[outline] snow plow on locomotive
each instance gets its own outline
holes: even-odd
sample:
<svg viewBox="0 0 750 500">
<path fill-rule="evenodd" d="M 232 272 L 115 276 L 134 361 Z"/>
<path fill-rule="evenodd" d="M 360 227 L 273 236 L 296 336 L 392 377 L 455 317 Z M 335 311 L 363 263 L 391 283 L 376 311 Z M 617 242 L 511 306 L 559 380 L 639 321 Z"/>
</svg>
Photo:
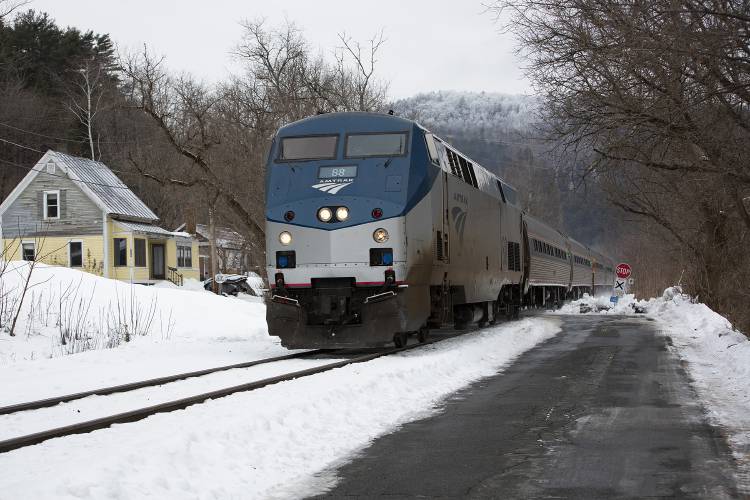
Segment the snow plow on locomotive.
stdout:
<svg viewBox="0 0 750 500">
<path fill-rule="evenodd" d="M 405 344 L 408 333 L 415 333 L 424 341 L 430 328 L 451 324 L 464 328 L 468 323 L 491 323 L 500 315 L 512 317 L 533 294 L 533 254 L 528 231 L 529 223 L 519 207 L 515 189 L 413 121 L 389 115 L 356 112 L 317 115 L 280 128 L 273 142 L 268 161 L 266 183 L 266 256 L 270 288 L 266 302 L 269 333 L 278 337 L 289 348 L 374 347 Z M 574 258 L 570 252 L 565 257 L 558 255 L 558 267 L 570 264 L 554 284 L 571 294 Z M 533 228 L 544 227 L 540 221 L 533 221 Z M 590 276 L 587 291 L 595 281 Z"/>
</svg>

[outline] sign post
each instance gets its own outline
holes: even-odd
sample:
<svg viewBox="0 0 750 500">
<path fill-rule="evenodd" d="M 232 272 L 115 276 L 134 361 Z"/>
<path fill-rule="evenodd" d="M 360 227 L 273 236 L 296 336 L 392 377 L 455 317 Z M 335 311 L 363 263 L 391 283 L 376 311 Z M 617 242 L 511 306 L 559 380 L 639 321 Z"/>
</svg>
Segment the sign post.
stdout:
<svg viewBox="0 0 750 500">
<path fill-rule="evenodd" d="M 616 274 L 616 278 L 613 287 L 613 292 L 611 300 L 612 302 L 617 303 L 617 299 L 625 294 L 628 290 L 628 285 L 633 281 L 628 279 L 632 273 L 632 269 L 630 265 L 626 263 L 621 263 L 617 265 L 615 270 Z"/>
</svg>

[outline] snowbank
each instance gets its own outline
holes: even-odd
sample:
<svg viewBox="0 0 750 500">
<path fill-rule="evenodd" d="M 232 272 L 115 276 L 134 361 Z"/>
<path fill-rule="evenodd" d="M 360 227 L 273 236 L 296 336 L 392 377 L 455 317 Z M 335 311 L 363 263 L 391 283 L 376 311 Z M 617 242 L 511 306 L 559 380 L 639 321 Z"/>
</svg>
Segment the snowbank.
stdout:
<svg viewBox="0 0 750 500">
<path fill-rule="evenodd" d="M 178 499 L 191 498 L 297 498 L 325 490 L 335 482 L 335 477 L 325 472 L 378 437 L 404 423 L 435 413 L 444 397 L 481 378 L 495 374 L 524 351 L 560 332 L 557 317 L 526 319 L 466 335 L 423 348 L 212 401 L 181 411 L 153 416 L 145 420 L 87 434 L 49 441 L 40 445 L 0 455 L 0 489 L 7 498 L 65 499 L 136 498 Z"/>
<path fill-rule="evenodd" d="M 727 431 L 727 438 L 739 465 L 742 484 L 750 485 L 750 342 L 746 336 L 734 329 L 729 321 L 704 304 L 696 303 L 678 287 L 672 287 L 665 290 L 661 297 L 637 301 L 633 295 L 623 296 L 615 307 L 611 304 L 608 297 L 593 298 L 588 296 L 565 305 L 559 310 L 558 314 L 577 314 L 584 310 L 588 314 L 637 314 L 636 309 L 644 311 L 646 315 L 658 321 L 663 335 L 667 336 L 674 352 L 687 363 L 687 368 L 711 422 Z"/>
<path fill-rule="evenodd" d="M 643 301 L 637 301 L 634 295 L 628 294 L 620 298 L 616 304 L 611 302 L 609 295 L 590 296 L 589 294 L 584 294 L 584 296 L 580 299 L 566 303 L 554 313 L 559 314 L 634 314 L 636 306 L 641 306 L 645 304 Z"/>
<path fill-rule="evenodd" d="M 15 361 L 41 359 L 113 347 L 174 341 L 178 342 L 253 341 L 265 344 L 273 342 L 267 334 L 264 305 L 259 300 L 251 301 L 215 296 L 194 284 L 186 289 L 137 285 L 103 278 L 72 269 L 37 264 L 31 276 L 30 285 L 23 303 L 13 338 L 8 334 L 15 308 L 30 268 L 27 262 L 11 262 L 8 269 L 0 279 L 0 296 L 5 307 L 0 306 L 0 365 Z"/>
</svg>

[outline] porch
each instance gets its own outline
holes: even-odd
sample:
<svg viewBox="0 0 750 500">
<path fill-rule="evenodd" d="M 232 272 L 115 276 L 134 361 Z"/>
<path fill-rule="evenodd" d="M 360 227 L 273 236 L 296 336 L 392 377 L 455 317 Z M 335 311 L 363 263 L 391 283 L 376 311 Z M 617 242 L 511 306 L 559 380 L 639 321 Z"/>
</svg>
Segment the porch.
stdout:
<svg viewBox="0 0 750 500">
<path fill-rule="evenodd" d="M 171 232 L 157 226 L 128 221 L 114 220 L 111 223 L 111 232 L 107 240 L 112 257 L 108 259 L 112 264 L 109 277 L 144 284 L 153 284 L 164 281 L 169 281 L 181 287 L 187 278 L 198 279 L 197 258 L 197 243 L 186 233 Z"/>
</svg>

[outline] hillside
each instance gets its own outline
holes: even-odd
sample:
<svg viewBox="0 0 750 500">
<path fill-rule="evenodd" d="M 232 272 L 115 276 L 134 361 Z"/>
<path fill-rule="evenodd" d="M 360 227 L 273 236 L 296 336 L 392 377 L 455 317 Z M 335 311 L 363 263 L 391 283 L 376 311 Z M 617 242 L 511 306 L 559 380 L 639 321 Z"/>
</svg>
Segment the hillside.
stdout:
<svg viewBox="0 0 750 500">
<path fill-rule="evenodd" d="M 620 216 L 607 204 L 604 194 L 591 185 L 579 189 L 568 171 L 557 167 L 549 152 L 550 144 L 541 139 L 543 135 L 539 123 L 537 98 L 529 96 L 481 92 L 435 91 L 392 102 L 392 109 L 399 115 L 418 121 L 482 165 L 514 185 L 519 191 L 524 209 L 589 245 L 595 245 L 605 250 L 613 246 L 613 236 L 609 230 L 614 219 Z"/>
</svg>

